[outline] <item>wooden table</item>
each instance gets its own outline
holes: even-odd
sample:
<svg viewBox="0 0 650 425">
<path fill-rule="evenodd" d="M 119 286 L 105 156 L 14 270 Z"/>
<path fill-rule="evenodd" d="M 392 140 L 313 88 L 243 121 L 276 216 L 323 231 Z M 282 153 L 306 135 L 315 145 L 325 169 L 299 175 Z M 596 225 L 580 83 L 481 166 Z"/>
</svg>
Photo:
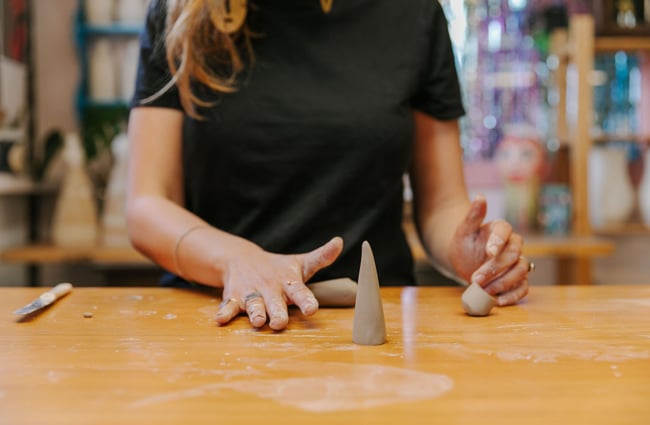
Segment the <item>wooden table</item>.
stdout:
<svg viewBox="0 0 650 425">
<path fill-rule="evenodd" d="M 216 292 L 196 292 L 157 288 L 75 288 L 71 294 L 29 321 L 17 322 L 11 312 L 34 298 L 42 288 L 0 288 L 0 424 L 301 424 L 520 424 L 650 424 L 650 286 L 534 287 L 526 303 L 496 310 L 487 318 L 466 317 L 460 305 L 461 288 L 383 288 L 388 343 L 380 346 L 361 346 L 351 343 L 353 309 L 324 309 L 308 320 L 295 311 L 286 332 L 253 331 L 243 317 L 225 328 L 216 326 L 213 319 L 220 301 Z"/>
</svg>

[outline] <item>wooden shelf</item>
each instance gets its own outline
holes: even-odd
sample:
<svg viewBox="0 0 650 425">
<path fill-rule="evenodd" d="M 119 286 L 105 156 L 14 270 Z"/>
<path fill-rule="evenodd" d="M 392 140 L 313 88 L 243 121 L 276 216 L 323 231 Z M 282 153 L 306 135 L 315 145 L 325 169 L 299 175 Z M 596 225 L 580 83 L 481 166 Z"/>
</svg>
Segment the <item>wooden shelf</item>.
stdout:
<svg viewBox="0 0 650 425">
<path fill-rule="evenodd" d="M 530 235 L 524 237 L 524 244 L 523 253 L 531 257 L 550 256 L 570 258 L 590 258 L 611 255 L 615 249 L 615 244 L 605 238 L 593 236 L 552 236 Z"/>
<path fill-rule="evenodd" d="M 19 129 L 14 128 L 8 129 L 10 128 L 0 128 L 0 141 L 9 142 L 18 142 L 22 140 L 25 136 L 25 130 L 18 128 Z"/>
<path fill-rule="evenodd" d="M 650 236 L 650 228 L 642 223 L 633 222 L 615 225 L 607 226 L 603 228 L 599 229 L 595 229 L 595 233 L 599 235 L 610 237 L 615 236 Z"/>
<path fill-rule="evenodd" d="M 598 53 L 613 52 L 622 50 L 629 51 L 650 51 L 650 36 L 598 36 L 595 40 L 595 51 Z"/>
<path fill-rule="evenodd" d="M 524 240 L 523 254 L 532 257 L 582 258 L 590 258 L 610 255 L 615 251 L 615 244 L 605 238 L 593 236 L 556 236 L 534 235 L 525 235 Z M 427 261 L 426 253 L 419 241 L 414 227 L 412 223 L 404 222 L 404 228 L 413 254 L 416 261 Z"/>
<path fill-rule="evenodd" d="M 592 136 L 592 142 L 595 144 L 618 143 L 621 142 L 631 143 L 650 144 L 650 135 L 644 134 L 645 135 L 635 134 L 598 134 Z"/>
<path fill-rule="evenodd" d="M 50 184 L 42 184 L 36 183 L 25 177 L 17 177 L 7 174 L 0 173 L 0 196 L 11 195 L 26 195 L 55 192 L 57 186 Z"/>
<path fill-rule="evenodd" d="M 138 252 L 129 247 L 60 247 L 48 245 L 32 245 L 23 247 L 11 248 L 0 252 L 0 261 L 18 263 L 47 264 L 63 263 L 86 262 L 98 265 L 124 265 L 139 266 L 154 265 L 151 261 Z"/>
</svg>

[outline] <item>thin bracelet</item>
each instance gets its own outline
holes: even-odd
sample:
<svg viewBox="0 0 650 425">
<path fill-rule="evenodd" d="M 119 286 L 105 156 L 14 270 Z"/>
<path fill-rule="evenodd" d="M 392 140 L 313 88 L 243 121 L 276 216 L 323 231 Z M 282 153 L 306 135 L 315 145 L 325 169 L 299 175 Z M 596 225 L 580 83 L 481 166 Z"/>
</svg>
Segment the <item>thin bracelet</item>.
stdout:
<svg viewBox="0 0 650 425">
<path fill-rule="evenodd" d="M 206 224 L 200 224 L 191 227 L 184 232 L 184 233 L 179 236 L 175 244 L 173 252 L 173 257 L 174 265 L 176 272 L 177 276 L 181 277 L 181 278 L 185 279 L 182 272 L 178 258 L 178 250 L 184 238 L 194 231 L 198 229 L 206 227 L 211 227 Z"/>
</svg>

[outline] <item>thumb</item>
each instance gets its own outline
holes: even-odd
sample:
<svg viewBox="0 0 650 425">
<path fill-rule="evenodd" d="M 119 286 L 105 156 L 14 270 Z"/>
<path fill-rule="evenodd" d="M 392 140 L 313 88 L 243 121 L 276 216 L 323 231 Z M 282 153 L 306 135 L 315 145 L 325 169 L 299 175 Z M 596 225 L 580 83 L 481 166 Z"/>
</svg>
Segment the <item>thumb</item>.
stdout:
<svg viewBox="0 0 650 425">
<path fill-rule="evenodd" d="M 478 232 L 486 216 L 487 208 L 487 202 L 485 198 L 481 193 L 474 198 L 471 204 L 468 212 L 464 219 L 460 224 L 457 230 L 458 235 L 468 235 Z"/>
<path fill-rule="evenodd" d="M 303 263 L 302 272 L 304 281 L 306 281 L 314 275 L 318 271 L 332 264 L 338 257 L 342 251 L 343 247 L 343 238 L 336 236 L 328 242 L 315 250 L 309 252 L 298 256 Z"/>
</svg>

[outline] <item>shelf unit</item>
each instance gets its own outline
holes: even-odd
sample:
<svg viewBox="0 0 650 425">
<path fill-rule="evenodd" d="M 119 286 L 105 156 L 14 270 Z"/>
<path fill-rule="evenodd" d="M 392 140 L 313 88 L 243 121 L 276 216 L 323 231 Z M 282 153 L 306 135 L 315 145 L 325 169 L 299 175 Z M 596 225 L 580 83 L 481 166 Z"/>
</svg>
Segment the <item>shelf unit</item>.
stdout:
<svg viewBox="0 0 650 425">
<path fill-rule="evenodd" d="M 84 6 L 84 0 L 78 0 L 77 12 L 75 18 L 75 38 L 80 65 L 80 79 L 76 99 L 76 106 L 77 114 L 82 130 L 82 137 L 88 158 L 92 158 L 99 154 L 99 150 L 110 147 L 110 143 L 116 134 L 125 127 L 128 116 L 128 102 L 124 99 L 120 99 L 116 92 L 115 99 L 105 100 L 95 100 L 90 97 L 89 83 L 90 60 L 89 51 L 94 41 L 102 39 L 107 39 L 112 42 L 118 42 L 138 38 L 143 29 L 143 25 L 124 24 L 119 22 L 103 25 L 87 24 L 85 19 Z M 103 143 L 96 142 L 103 138 Z"/>
<path fill-rule="evenodd" d="M 650 51 L 650 33 L 646 36 L 635 36 L 631 35 L 627 36 L 598 36 L 595 40 L 594 50 L 601 53 L 608 52 L 613 52 L 621 50 L 636 51 Z"/>
<path fill-rule="evenodd" d="M 619 35 L 596 35 L 594 45 L 594 54 L 603 53 L 614 53 L 618 51 L 635 52 L 642 54 L 647 67 L 650 62 L 650 23 L 647 23 L 638 29 L 619 32 Z M 609 237 L 632 236 L 650 236 L 650 228 L 639 222 L 637 216 L 630 221 L 614 225 L 607 226 L 596 230 L 596 234 Z M 647 126 L 646 132 L 638 134 L 629 134 L 601 135 L 593 137 L 592 145 L 600 145 L 615 142 L 623 142 L 639 144 L 646 147 L 650 146 L 650 134 L 647 134 Z M 646 81 L 641 93 L 647 93 L 645 88 L 650 87 L 650 83 Z M 650 164 L 645 164 L 645 172 L 650 172 Z"/>
<path fill-rule="evenodd" d="M 636 22 L 634 27 L 620 27 L 617 21 L 618 4 L 619 0 L 598 0 L 592 2 L 594 15 L 596 32 L 599 37 L 619 36 L 636 38 L 637 37 L 650 36 L 650 11 L 646 10 L 650 5 L 646 0 L 631 0 L 634 9 Z"/>
<path fill-rule="evenodd" d="M 588 212 L 588 159 L 590 150 L 595 146 L 613 142 L 628 142 L 647 144 L 650 140 L 650 134 L 595 135 L 593 131 L 593 90 L 590 79 L 594 66 L 594 58 L 597 53 L 606 53 L 620 51 L 643 51 L 650 52 L 650 37 L 629 31 L 621 35 L 597 35 L 593 16 L 587 14 L 572 16 L 566 41 L 569 47 L 558 49 L 559 54 L 566 60 L 565 66 L 572 63 L 575 68 L 577 76 L 573 93 L 569 94 L 564 91 L 563 96 L 575 96 L 577 106 L 575 122 L 571 130 L 565 119 L 557 125 L 565 129 L 565 138 L 570 141 L 570 178 L 573 196 L 574 222 L 572 237 L 585 238 L 639 235 L 650 235 L 650 231 L 640 223 L 628 223 L 597 230 L 592 229 Z M 589 258 L 575 259 L 571 266 L 578 282 L 591 282 L 591 267 Z"/>
<path fill-rule="evenodd" d="M 12 263 L 54 264 L 59 263 L 88 263 L 98 265 L 110 265 L 153 266 L 152 262 L 132 248 L 128 247 L 60 247 L 49 245 L 29 245 L 31 246 L 18 247 L 5 250 L 0 253 L 0 261 Z"/>
<path fill-rule="evenodd" d="M 572 186 L 574 219 L 572 234 L 565 237 L 527 236 L 523 254 L 533 257 L 546 256 L 557 258 L 559 263 L 557 283 L 591 284 L 591 262 L 594 257 L 610 255 L 616 247 L 610 239 L 598 237 L 593 231 L 589 223 L 588 212 L 587 159 L 589 151 L 594 144 L 611 140 L 607 138 L 594 138 L 590 132 L 592 121 L 593 95 L 588 76 L 593 68 L 593 59 L 596 52 L 616 51 L 621 49 L 650 51 L 650 37 L 632 36 L 595 36 L 594 18 L 589 15 L 578 15 L 571 18 L 570 32 L 555 39 L 559 54 L 575 66 L 579 76 L 575 93 L 579 112 L 574 128 L 570 132 L 566 119 L 558 121 L 558 135 L 570 142 L 570 177 Z M 149 266 L 153 264 L 131 248 L 110 248 L 96 247 L 75 249 L 38 245 L 8 249 L 0 253 L 1 261 L 39 264 L 44 263 L 76 262 L 128 264 Z M 133 36 L 140 32 L 139 28 L 122 26 L 98 27 L 83 26 L 81 14 L 78 18 L 77 35 L 82 47 L 88 38 L 102 36 Z M 107 109 L 126 107 L 122 102 L 88 102 L 83 81 L 78 102 L 80 113 L 88 108 Z M 426 261 L 426 256 L 409 221 L 405 221 L 405 227 L 416 261 Z M 636 224 L 629 227 L 613 228 L 598 233 L 606 236 L 634 234 L 650 234 L 644 227 Z M 566 105 L 566 92 L 559 106 Z M 648 141 L 648 137 L 641 137 L 641 141 Z"/>
</svg>

